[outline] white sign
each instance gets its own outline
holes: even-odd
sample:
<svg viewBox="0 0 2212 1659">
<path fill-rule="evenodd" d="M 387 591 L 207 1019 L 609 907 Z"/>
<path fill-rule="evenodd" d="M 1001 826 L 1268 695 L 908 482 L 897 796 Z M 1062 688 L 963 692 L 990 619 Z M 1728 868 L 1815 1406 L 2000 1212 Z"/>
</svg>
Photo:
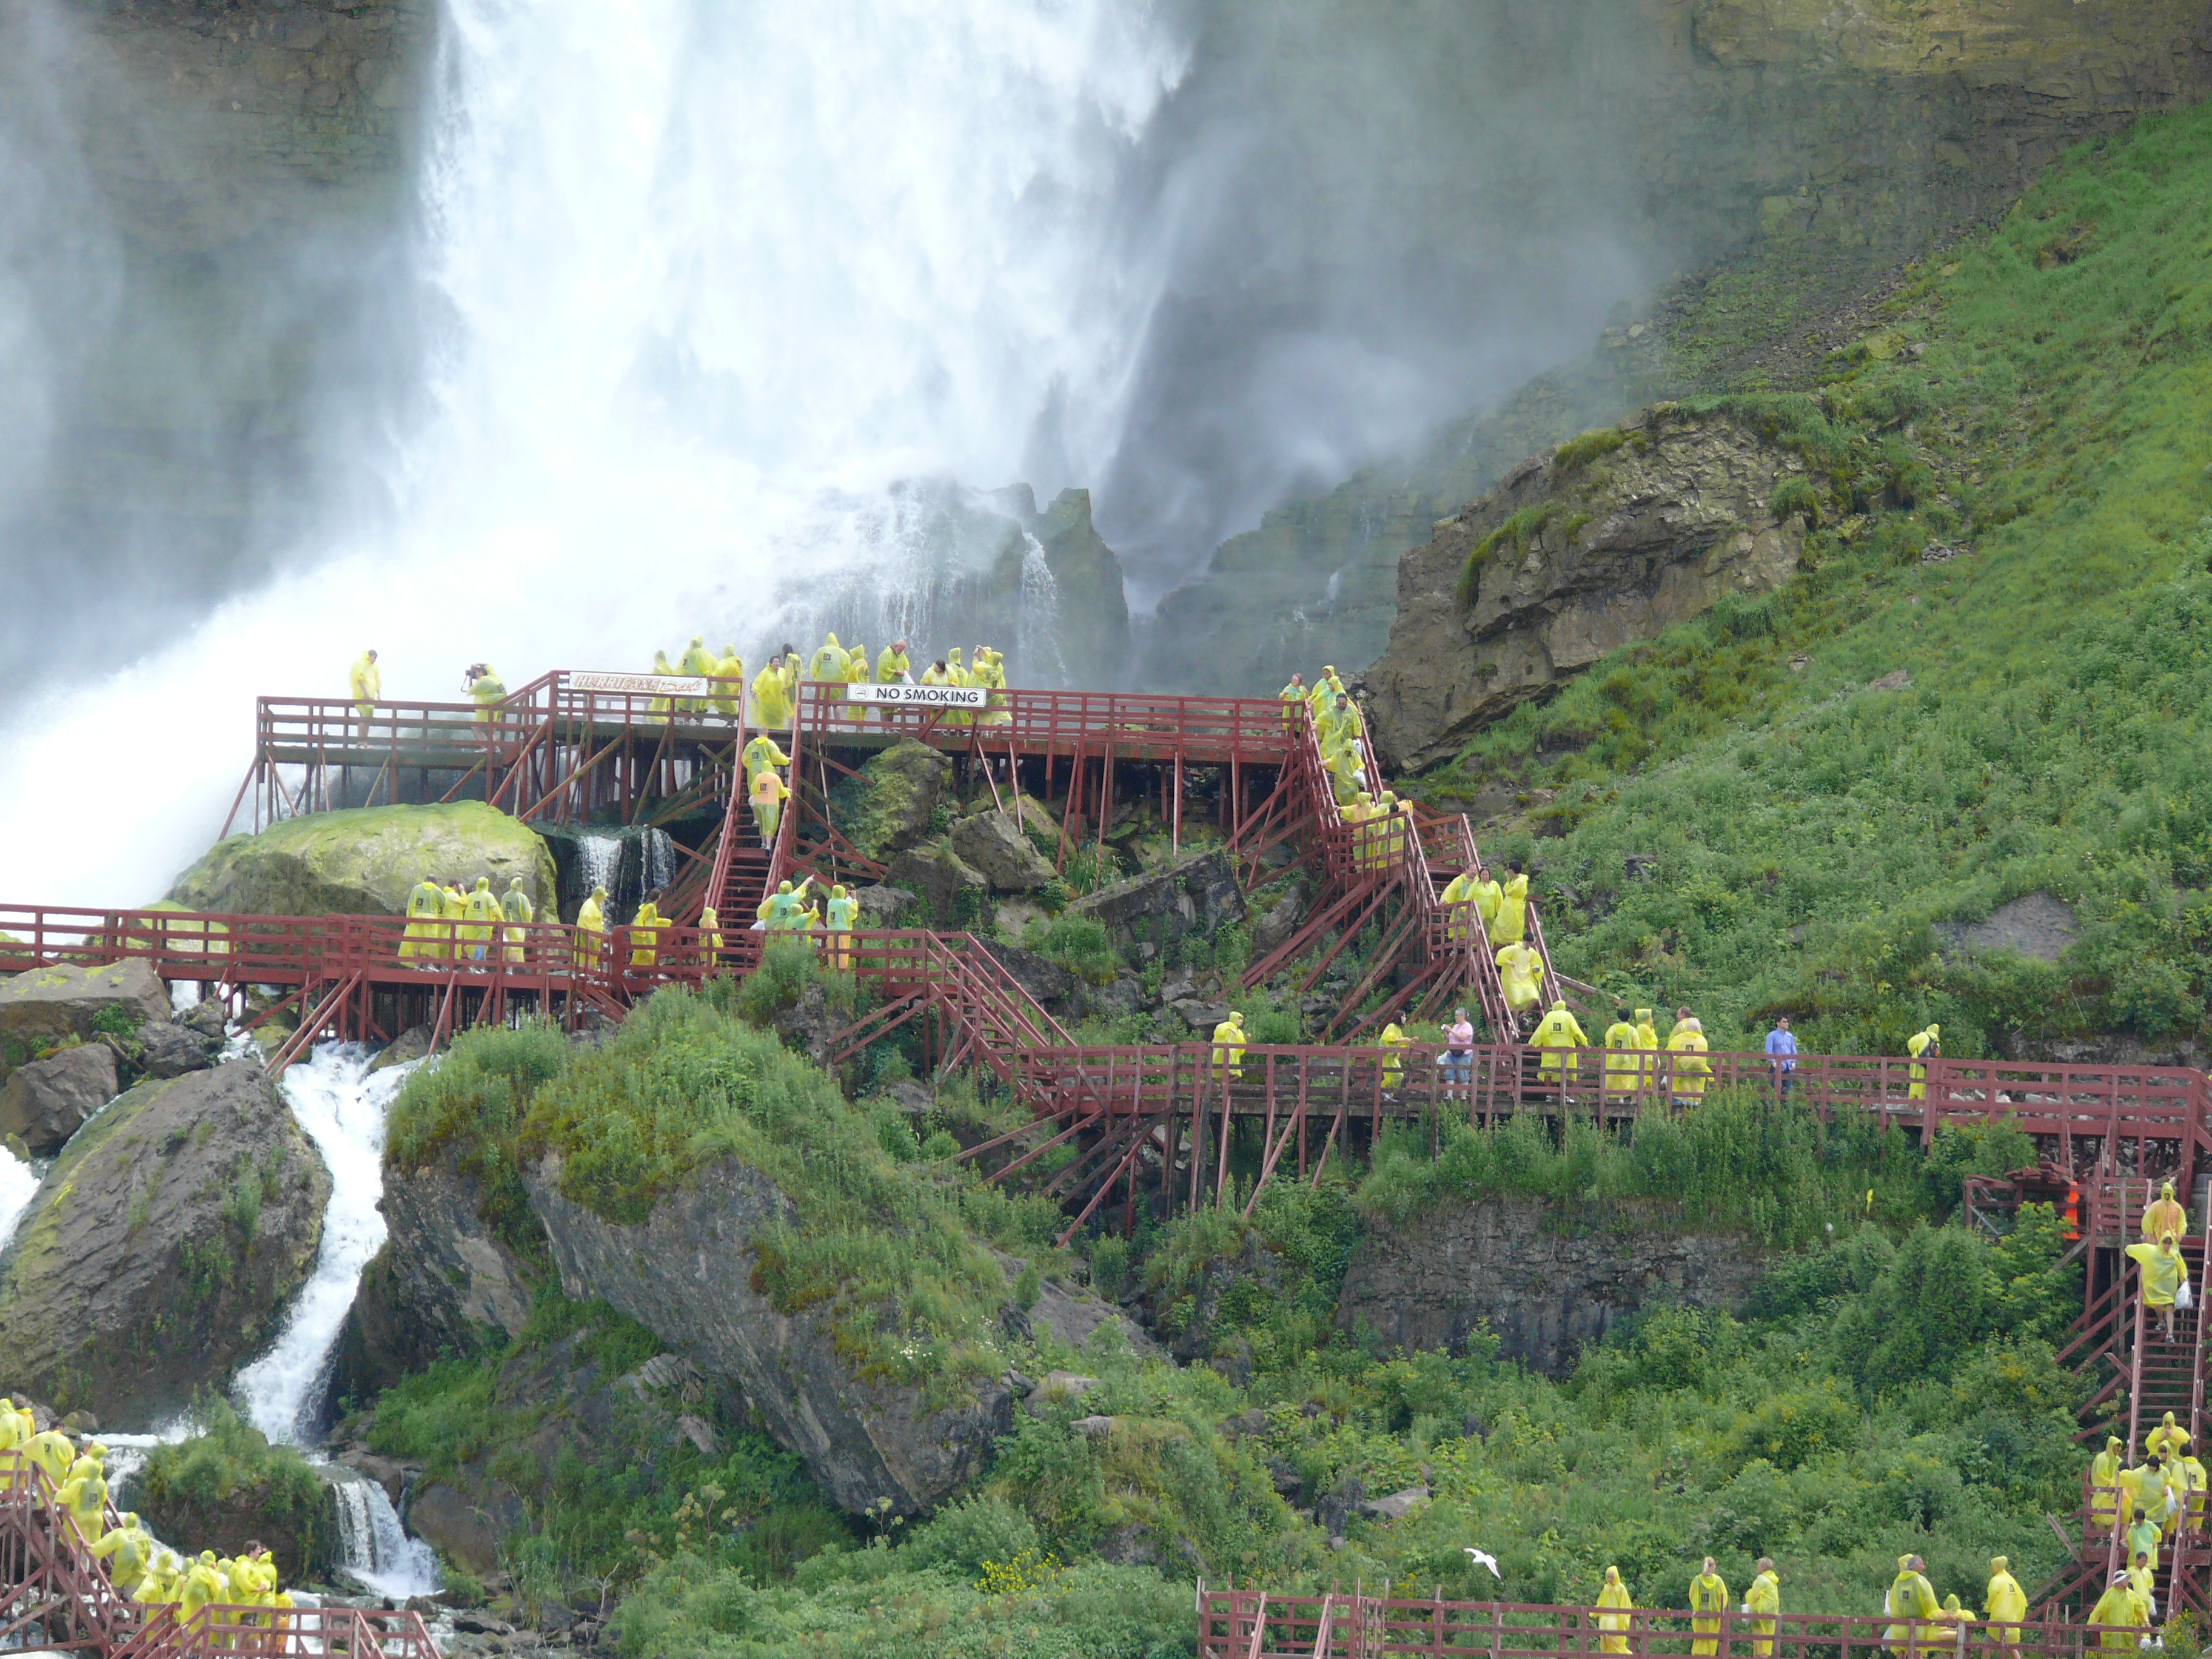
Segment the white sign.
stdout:
<svg viewBox="0 0 2212 1659">
<path fill-rule="evenodd" d="M 845 688 L 846 701 L 850 702 L 929 708 L 982 708 L 988 706 L 988 688 L 862 682 L 848 684 Z"/>
<path fill-rule="evenodd" d="M 708 682 L 703 678 L 588 672 L 574 673 L 568 681 L 572 689 L 583 692 L 666 696 L 704 696 L 708 695 Z"/>
</svg>

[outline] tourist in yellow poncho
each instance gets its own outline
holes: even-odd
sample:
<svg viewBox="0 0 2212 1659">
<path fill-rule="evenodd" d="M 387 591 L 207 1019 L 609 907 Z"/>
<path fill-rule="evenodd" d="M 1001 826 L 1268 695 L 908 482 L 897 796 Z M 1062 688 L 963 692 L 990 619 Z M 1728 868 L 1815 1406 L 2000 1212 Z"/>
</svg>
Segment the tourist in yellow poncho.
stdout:
<svg viewBox="0 0 2212 1659">
<path fill-rule="evenodd" d="M 2161 1317 L 2164 1341 L 2174 1341 L 2173 1324 L 2175 1304 L 2181 1290 L 2188 1285 L 2187 1267 L 2179 1250 L 2177 1236 L 2170 1232 L 2161 1237 L 2158 1244 L 2137 1243 L 2126 1246 L 2126 1254 L 2137 1262 L 2141 1270 L 2143 1304 Z"/>
<path fill-rule="evenodd" d="M 1725 1582 L 1718 1576 L 1715 1559 L 1709 1556 L 1704 1559 L 1701 1572 L 1689 1584 L 1689 1604 L 1693 1615 L 1692 1630 L 1696 1636 L 1691 1649 L 1692 1655 L 1710 1656 L 1717 1653 L 1717 1638 L 1730 1603 L 1730 1593 Z"/>
<path fill-rule="evenodd" d="M 1403 1059 L 1400 1051 L 1410 1044 L 1412 1040 L 1396 1022 L 1387 1023 L 1377 1042 L 1388 1051 L 1381 1072 L 1382 1086 L 1387 1091 L 1394 1091 L 1401 1085 L 1403 1079 Z"/>
<path fill-rule="evenodd" d="M 1758 1574 L 1747 1593 L 1744 1610 L 1753 1617 L 1754 1638 L 1753 1648 L 1756 1659 L 1772 1659 L 1776 1644 L 1774 1638 L 1779 1611 L 1778 1576 L 1771 1559 L 1761 1558 L 1756 1564 Z"/>
<path fill-rule="evenodd" d="M 2145 1241 L 2154 1242 L 2170 1231 L 2178 1236 L 2185 1236 L 2190 1229 L 2186 1209 L 2176 1200 L 2174 1184 L 2170 1178 L 2162 1182 L 2159 1198 L 2147 1204 L 2142 1220 L 2142 1237 Z"/>
<path fill-rule="evenodd" d="M 1700 1021 L 1686 1008 L 1678 1010 L 1678 1018 L 1669 1035 L 1666 1048 L 1677 1058 L 1670 1061 L 1670 1090 L 1675 1107 L 1685 1109 L 1694 1107 L 1700 1102 L 1711 1073 L 1711 1064 L 1703 1057 L 1708 1048 Z"/>
<path fill-rule="evenodd" d="M 1626 1615 L 1635 1607 L 1629 1589 L 1621 1579 L 1617 1565 L 1606 1568 L 1604 1580 L 1595 1605 L 1601 1609 L 1597 1620 L 1601 1633 L 1599 1650 L 1606 1653 L 1626 1654 L 1630 1650 L 1627 1632 L 1633 1620 Z"/>
<path fill-rule="evenodd" d="M 1617 1009 L 1615 1021 L 1607 1028 L 1602 1041 L 1606 1050 L 1604 1093 L 1610 1101 L 1633 1096 L 1638 1090 L 1643 1061 L 1635 1052 L 1638 1047 L 1638 1032 L 1626 1009 Z"/>
<path fill-rule="evenodd" d="M 574 958 L 578 967 L 597 967 L 601 960 L 601 948 L 606 927 L 604 907 L 608 898 L 608 890 L 604 885 L 596 886 L 580 908 L 575 924 Z"/>
<path fill-rule="evenodd" d="M 2146 1452 L 2170 1462 L 2189 1443 L 2189 1434 L 2179 1426 L 2174 1413 L 2169 1410 L 2163 1413 L 2160 1422 L 2149 1431 L 2145 1439 Z"/>
<path fill-rule="evenodd" d="M 1508 862 L 1508 875 L 1501 888 L 1500 897 L 1489 933 L 1493 943 L 1499 945 L 1518 943 L 1526 936 L 1528 878 L 1518 860 Z"/>
<path fill-rule="evenodd" d="M 1942 1609 L 1930 1583 L 1923 1575 L 1924 1564 L 1917 1554 L 1899 1557 L 1899 1571 L 1885 1597 L 1885 1614 L 1895 1620 L 1935 1620 Z M 1882 1640 L 1894 1652 L 1903 1655 L 1912 1638 L 1908 1624 L 1895 1622 L 1886 1628 Z M 1926 1645 L 1924 1634 L 1920 1644 Z"/>
<path fill-rule="evenodd" d="M 2203 1525 L 2207 1488 L 2207 1473 L 2202 1462 L 2192 1452 L 2185 1451 L 2179 1461 L 2182 1473 L 2187 1482 L 2185 1511 L 2185 1524 L 2192 1532 L 2201 1530 Z"/>
<path fill-rule="evenodd" d="M 1472 939 L 1475 920 L 1483 915 L 1479 897 L 1482 884 L 1477 870 L 1471 868 L 1454 878 L 1441 895 L 1440 902 L 1446 911 L 1447 939 L 1455 943 L 1464 943 Z M 1484 937 L 1487 937 L 1487 918 L 1483 916 Z"/>
<path fill-rule="evenodd" d="M 1991 1557 L 1990 1565 L 1991 1575 L 1984 1592 L 1984 1610 L 1986 1617 L 1996 1624 L 1990 1632 L 1992 1641 L 2003 1647 L 2015 1644 L 2021 1639 L 2018 1622 L 2026 1616 L 2028 1601 L 2017 1580 L 2009 1573 L 2007 1556 Z"/>
<path fill-rule="evenodd" d="M 1565 1053 L 1589 1047 L 1589 1040 L 1563 1000 L 1556 1000 L 1532 1035 L 1531 1043 L 1543 1051 L 1540 1065 L 1541 1080 L 1547 1087 L 1562 1085 Z"/>
<path fill-rule="evenodd" d="M 447 883 L 441 891 L 441 940 L 453 941 L 441 954 L 448 954 L 456 961 L 465 959 L 468 947 L 462 942 L 465 937 L 461 926 L 467 915 L 467 897 L 457 881 Z"/>
<path fill-rule="evenodd" d="M 1241 1012 L 1231 1012 L 1224 1021 L 1217 1024 L 1212 1034 L 1212 1061 L 1224 1082 L 1242 1079 L 1241 1062 L 1245 1047 L 1244 1017 Z"/>
<path fill-rule="evenodd" d="M 792 708 L 781 658 L 772 658 L 751 684 L 752 725 L 764 732 L 783 731 L 792 725 Z"/>
<path fill-rule="evenodd" d="M 401 958 L 442 959 L 447 953 L 441 934 L 444 891 L 434 878 L 427 876 L 410 890 L 406 907 L 407 923 L 398 951 Z"/>
<path fill-rule="evenodd" d="M 642 902 L 633 921 L 629 936 L 633 948 L 630 960 L 632 967 L 651 967 L 657 964 L 659 930 L 663 922 L 654 899 L 647 898 Z"/>
<path fill-rule="evenodd" d="M 2149 1624 L 2148 1611 L 2130 1583 L 2129 1572 L 2124 1569 L 2115 1571 L 2112 1581 L 2092 1610 L 2087 1623 L 2099 1632 L 2097 1645 L 2101 1650 L 2117 1654 L 2133 1653 L 2139 1639 L 2136 1632 Z"/>
<path fill-rule="evenodd" d="M 511 878 L 508 890 L 500 897 L 501 915 L 507 924 L 503 934 L 505 944 L 505 959 L 509 965 L 522 965 L 526 960 L 527 928 L 534 922 L 534 907 L 524 888 L 522 877 Z"/>
<path fill-rule="evenodd" d="M 1941 1058 L 1940 1026 L 1932 1024 L 1914 1035 L 1907 1042 L 1907 1052 L 1915 1062 L 1909 1068 L 1910 1085 L 1909 1097 L 1914 1101 L 1923 1101 L 1926 1095 L 1925 1080 L 1927 1066 L 1918 1062 L 1924 1057 Z"/>
<path fill-rule="evenodd" d="M 1517 942 L 1501 946 L 1495 956 L 1504 1000 L 1516 1024 L 1522 1017 L 1537 1008 L 1540 1000 L 1540 984 L 1545 972 L 1542 959 L 1532 947 Z"/>
<path fill-rule="evenodd" d="M 2122 1503 L 2123 1443 L 2118 1437 L 2108 1437 L 2106 1449 L 2093 1458 L 2090 1473 L 2092 1519 L 2100 1528 L 2108 1531 L 2118 1522 Z"/>
<path fill-rule="evenodd" d="M 491 924 L 498 922 L 502 915 L 499 897 L 491 891 L 489 877 L 479 876 L 465 901 L 465 926 L 460 934 L 469 943 L 462 954 L 471 960 L 480 961 L 489 958 L 489 946 L 496 930 Z"/>
</svg>

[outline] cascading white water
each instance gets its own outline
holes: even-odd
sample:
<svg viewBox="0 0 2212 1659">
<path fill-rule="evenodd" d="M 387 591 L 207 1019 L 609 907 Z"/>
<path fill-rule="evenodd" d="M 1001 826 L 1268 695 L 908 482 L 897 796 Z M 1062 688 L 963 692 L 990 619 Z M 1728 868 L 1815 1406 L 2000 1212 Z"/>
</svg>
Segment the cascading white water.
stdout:
<svg viewBox="0 0 2212 1659">
<path fill-rule="evenodd" d="M 621 861 L 623 843 L 619 839 L 602 836 L 584 836 L 577 841 L 573 884 L 579 896 L 588 896 L 595 887 L 605 886 L 611 894 L 617 883 Z"/>
<path fill-rule="evenodd" d="M 37 1191 L 42 1177 L 40 1171 L 4 1148 L 0 1148 L 0 1247 L 4 1247 L 14 1233 L 17 1224 Z"/>
<path fill-rule="evenodd" d="M 323 1158 L 332 1182 L 315 1270 L 297 1297 L 272 1349 L 239 1373 L 234 1385 L 248 1419 L 272 1440 L 295 1443 L 311 1434 L 324 1401 L 331 1354 L 366 1264 L 387 1236 L 377 1204 L 382 1194 L 382 1157 L 387 1113 L 412 1064 L 371 1073 L 375 1051 L 354 1043 L 318 1046 L 310 1059 L 288 1068 L 279 1085 L 295 1117 Z"/>
<path fill-rule="evenodd" d="M 1018 617 L 1018 646 L 1029 670 L 1029 679 L 1049 686 L 1066 686 L 1068 677 L 1059 635 L 1060 601 L 1058 586 L 1041 542 L 1025 531 Z"/>
<path fill-rule="evenodd" d="M 396 1599 L 434 1594 L 441 1585 L 434 1550 L 424 1540 L 409 1537 L 381 1486 L 367 1478 L 326 1469 L 337 1500 L 343 1571 L 373 1591 Z"/>
<path fill-rule="evenodd" d="M 25 710 L 0 752 L 0 848 L 20 886 L 51 902 L 150 899 L 211 840 L 248 759 L 256 693 L 343 693 L 346 664 L 374 644 L 387 697 L 446 697 L 466 660 L 487 658 L 514 686 L 552 666 L 641 668 L 696 631 L 738 642 L 753 662 L 781 641 L 784 605 L 823 574 L 888 557 L 881 504 L 895 480 L 933 476 L 1050 488 L 1103 470 L 1159 283 L 1115 254 L 1116 191 L 1187 52 L 1164 10 L 1121 0 L 447 0 L 422 173 L 422 272 L 437 324 L 426 416 L 393 483 L 397 513 L 221 611 L 167 652 Z M 423 623 L 422 598 L 459 584 L 471 592 L 514 596 L 471 605 L 465 636 Z M 83 781 L 67 836 L 52 834 L 51 782 L 96 751 L 111 763 Z M 189 703 L 203 717 L 153 732 L 146 708 Z M 1065 478 L 1025 465 L 1042 428 Z M 617 564 L 650 569 L 650 580 L 609 581 Z"/>
</svg>

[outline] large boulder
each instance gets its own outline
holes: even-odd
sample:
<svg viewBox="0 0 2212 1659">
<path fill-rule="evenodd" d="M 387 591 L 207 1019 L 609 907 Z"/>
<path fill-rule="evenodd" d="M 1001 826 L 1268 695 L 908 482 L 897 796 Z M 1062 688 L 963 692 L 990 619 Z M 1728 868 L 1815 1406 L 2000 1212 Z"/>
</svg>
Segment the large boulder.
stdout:
<svg viewBox="0 0 2212 1659">
<path fill-rule="evenodd" d="M 1227 855 L 1219 850 L 1190 855 L 1166 868 L 1145 873 L 1101 889 L 1067 907 L 1067 914 L 1089 917 L 1103 923 L 1115 945 L 1139 940 L 1164 945 L 1194 933 L 1210 934 L 1221 926 L 1243 923 L 1248 915 L 1243 892 Z"/>
<path fill-rule="evenodd" d="M 488 875 L 495 890 L 504 893 L 511 878 L 520 875 L 539 915 L 555 914 L 558 893 L 556 866 L 545 842 L 526 825 L 481 802 L 345 810 L 283 819 L 257 835 L 237 835 L 218 843 L 173 884 L 167 900 L 192 910 L 250 915 L 403 915 L 409 890 L 427 875 L 471 886 L 477 877 Z"/>
<path fill-rule="evenodd" d="M 459 1169 L 457 1155 L 450 1151 L 434 1164 L 406 1171 L 387 1165 L 384 1194 L 378 1206 L 386 1222 L 387 1240 L 367 1265 L 340 1339 L 333 1381 L 334 1395 L 365 1401 L 446 1354 L 474 1355 L 521 1336 L 531 1296 L 527 1263 L 482 1219 L 483 1188 L 476 1176 Z"/>
<path fill-rule="evenodd" d="M 42 1156 L 58 1152 L 90 1116 L 115 1095 L 118 1084 L 114 1051 L 102 1042 L 73 1044 L 48 1057 L 16 1068 L 0 1088 L 0 1137 L 18 1137 L 33 1154 Z"/>
<path fill-rule="evenodd" d="M 840 834 L 864 857 L 882 863 L 925 838 L 951 772 L 951 760 L 937 750 L 910 738 L 902 738 L 866 760 L 855 775 L 842 780 L 830 793 L 831 817 Z"/>
<path fill-rule="evenodd" d="M 960 858 L 948 839 L 939 838 L 899 854 L 885 873 L 888 885 L 915 894 L 927 915 L 915 924 L 960 930 L 988 927 L 990 884 L 984 875 Z"/>
<path fill-rule="evenodd" d="M 1550 696 L 1560 684 L 1610 652 L 1708 611 L 1726 595 L 1756 596 L 1776 590 L 1796 569 L 1808 528 L 1796 506 L 1814 500 L 1805 460 L 1729 416 L 1660 405 L 1522 465 L 1480 501 L 1438 523 L 1430 544 L 1407 554 L 1399 568 L 1399 606 L 1387 651 L 1365 673 L 1372 735 L 1386 762 L 1416 769 L 1451 756 L 1471 733 L 1524 702 Z"/>
<path fill-rule="evenodd" d="M 187 1407 L 197 1388 L 222 1389 L 235 1369 L 271 1339 L 316 1260 L 331 1178 L 258 1064 L 242 1061 L 168 1080 L 148 1080 L 130 1091 L 76 1135 L 42 1181 L 0 1262 L 0 1329 L 7 1332 L 11 1378 L 61 1408 L 88 1407 L 112 1423 L 153 1424 Z"/>
<path fill-rule="evenodd" d="M 1015 820 L 1001 811 L 987 809 L 959 820 L 950 832 L 952 848 L 961 860 L 981 874 L 994 890 L 1010 892 L 1030 892 L 1054 878 L 1054 866 L 1041 855 Z"/>
<path fill-rule="evenodd" d="M 983 1465 L 998 1436 L 1012 1425 L 1012 1396 L 998 1382 L 971 1379 L 951 1406 L 932 1407 L 923 1386 L 866 1379 L 838 1349 L 830 1307 L 817 1305 L 786 1314 L 755 1285 L 757 1235 L 793 1218 L 791 1206 L 767 1176 L 726 1158 L 706 1165 L 681 1189 L 661 1199 L 640 1226 L 611 1223 L 561 1194 L 558 1157 L 542 1162 L 527 1177 L 532 1204 L 545 1226 L 565 1294 L 580 1298 L 597 1297 L 646 1327 L 703 1372 L 735 1382 L 775 1439 L 803 1459 L 816 1480 L 839 1507 L 857 1514 L 888 1498 L 893 1516 L 908 1516 L 933 1508 Z"/>
<path fill-rule="evenodd" d="M 92 1039 L 100 1029 L 129 1031 L 149 1021 L 165 1022 L 169 1018 L 169 998 L 161 981 L 144 960 L 134 959 L 89 969 L 64 963 L 30 969 L 0 981 L 0 1064 L 21 1064 L 66 1037 Z"/>
</svg>

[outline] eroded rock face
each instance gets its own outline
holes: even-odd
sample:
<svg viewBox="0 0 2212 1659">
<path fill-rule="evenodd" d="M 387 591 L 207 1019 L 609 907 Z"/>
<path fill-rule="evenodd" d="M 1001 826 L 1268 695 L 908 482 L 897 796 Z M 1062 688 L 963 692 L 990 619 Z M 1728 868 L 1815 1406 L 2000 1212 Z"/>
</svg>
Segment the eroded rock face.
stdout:
<svg viewBox="0 0 2212 1659">
<path fill-rule="evenodd" d="M 1781 481 L 1806 474 L 1803 461 L 1723 416 L 1692 416 L 1665 404 L 1631 417 L 1616 433 L 1620 446 L 1580 465 L 1563 465 L 1551 454 L 1524 463 L 1482 500 L 1438 524 L 1433 539 L 1401 562 L 1399 612 L 1386 653 L 1366 673 L 1373 737 L 1387 762 L 1417 769 L 1449 757 L 1470 733 L 1557 685 L 1612 650 L 1704 613 L 1726 594 L 1754 596 L 1774 591 L 1796 570 L 1807 529 L 1800 517 L 1778 518 L 1771 505 Z"/>
<path fill-rule="evenodd" d="M 1210 934 L 1220 926 L 1242 923 L 1248 915 L 1243 894 L 1225 853 L 1212 851 L 1187 857 L 1167 869 L 1145 873 L 1103 888 L 1067 906 L 1067 914 L 1090 917 L 1102 922 L 1117 944 L 1138 939 L 1164 945 L 1194 933 Z"/>
<path fill-rule="evenodd" d="M 520 875 L 538 915 L 550 916 L 557 909 L 558 887 L 554 860 L 542 838 L 520 822 L 481 802 L 353 809 L 287 818 L 257 835 L 239 835 L 218 843 L 198 863 L 178 877 L 167 897 L 189 909 L 252 915 L 404 915 L 408 892 L 427 875 L 471 887 L 478 877 L 489 877 L 494 892 L 505 893 L 511 878 Z"/>
<path fill-rule="evenodd" d="M 144 960 L 134 959 L 91 969 L 64 964 L 31 969 L 0 981 L 0 1037 L 31 1051 L 68 1036 L 91 1039 L 95 1020 L 109 1010 L 121 1010 L 130 1030 L 147 1022 L 166 1023 L 169 1018 L 169 999 L 161 981 Z"/>
<path fill-rule="evenodd" d="M 118 1085 L 114 1053 L 102 1042 L 72 1045 L 44 1060 L 33 1061 L 16 1069 L 0 1089 L 0 1137 L 19 1137 L 33 1155 L 45 1156 L 58 1151 L 89 1116 L 115 1095 Z"/>
<path fill-rule="evenodd" d="M 993 809 L 971 814 L 953 825 L 950 838 L 957 857 L 984 876 L 994 890 L 1029 893 L 1054 878 L 1054 866 L 1042 856 L 1012 817 Z"/>
<path fill-rule="evenodd" d="M 762 1225 L 788 1214 L 788 1204 L 770 1181 L 756 1170 L 729 1159 L 707 1165 L 683 1191 L 659 1200 L 643 1225 L 624 1226 L 606 1221 L 559 1194 L 560 1162 L 550 1158 L 528 1177 L 532 1201 L 545 1226 L 565 1293 L 580 1298 L 597 1296 L 645 1326 L 703 1372 L 735 1382 L 774 1437 L 804 1460 L 815 1479 L 840 1507 L 855 1513 L 887 1497 L 896 1515 L 913 1515 L 934 1506 L 978 1468 L 1012 1419 L 1012 1395 L 996 1382 L 971 1379 L 959 1404 L 932 1410 L 920 1388 L 862 1382 L 836 1350 L 826 1309 L 786 1316 L 753 1286 L 754 1235 Z"/>
<path fill-rule="evenodd" d="M 72 1139 L 41 1183 L 0 1263 L 0 1328 L 8 1334 L 12 1374 L 33 1392 L 67 1407 L 88 1407 L 111 1423 L 157 1422 L 188 1407 L 194 1387 L 219 1387 L 272 1335 L 315 1262 L 331 1183 L 323 1164 L 257 1063 L 239 1062 L 168 1080 L 149 1080 L 130 1091 Z"/>
<path fill-rule="evenodd" d="M 524 1263 L 480 1217 L 483 1188 L 448 1155 L 434 1166 L 407 1171 L 389 1169 L 380 1209 L 387 1221 L 388 1238 L 368 1266 L 340 1340 L 333 1393 L 366 1401 L 446 1352 L 469 1356 L 483 1351 L 491 1338 L 520 1338 L 526 1321 L 530 1293 Z"/>
<path fill-rule="evenodd" d="M 1517 1198 L 1449 1206 L 1423 1216 L 1416 1224 L 1366 1231 L 1355 1249 L 1339 1301 L 1338 1322 L 1346 1330 L 1370 1325 L 1386 1350 L 1401 1346 L 1407 1352 L 1456 1347 L 1481 1323 L 1501 1340 L 1500 1354 L 1556 1377 L 1567 1374 L 1583 1345 L 1599 1341 L 1614 1320 L 1648 1304 L 1735 1307 L 1765 1269 L 1760 1254 L 1739 1236 L 1599 1230 L 1572 1237 L 1543 1231 L 1546 1205 L 1540 1200 Z"/>
<path fill-rule="evenodd" d="M 885 874 L 889 885 L 911 892 L 919 898 L 929 920 L 917 924 L 948 928 L 988 928 L 988 880 L 955 852 L 949 838 L 940 838 L 907 850 L 894 859 Z"/>
</svg>

